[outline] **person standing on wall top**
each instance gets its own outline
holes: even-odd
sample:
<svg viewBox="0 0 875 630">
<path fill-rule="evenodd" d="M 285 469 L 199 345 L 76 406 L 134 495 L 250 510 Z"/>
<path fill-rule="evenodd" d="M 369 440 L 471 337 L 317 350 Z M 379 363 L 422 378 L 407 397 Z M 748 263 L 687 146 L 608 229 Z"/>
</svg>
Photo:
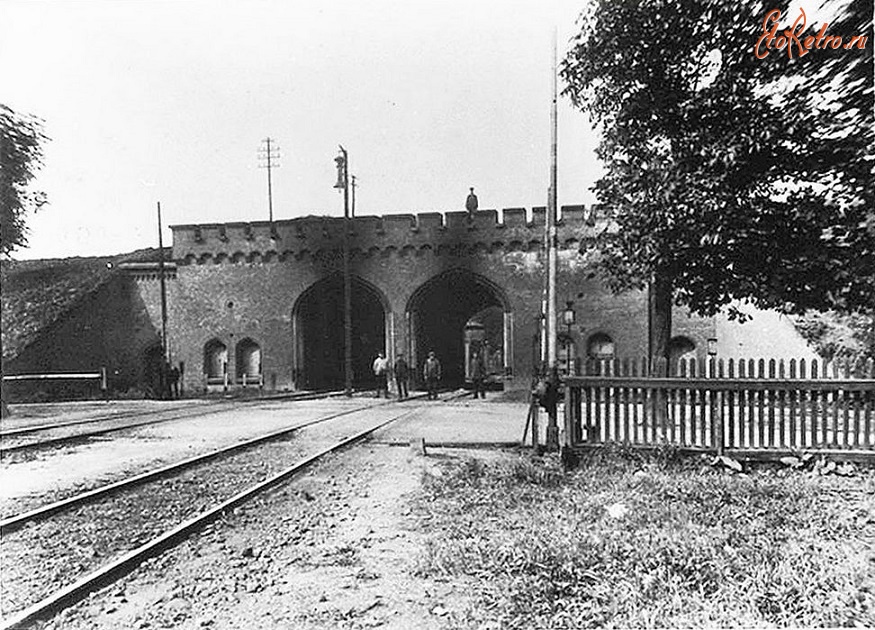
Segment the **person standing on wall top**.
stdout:
<svg viewBox="0 0 875 630">
<path fill-rule="evenodd" d="M 431 351 L 423 366 L 423 377 L 426 383 L 429 400 L 438 400 L 438 395 L 437 389 L 441 376 L 441 365 L 439 361 L 436 357 L 435 352 Z"/>
<path fill-rule="evenodd" d="M 383 352 L 380 352 L 374 361 L 373 366 L 373 371 L 375 375 L 377 383 L 376 390 L 376 397 L 380 397 L 384 395 L 388 398 L 387 376 L 388 366 L 388 361 L 385 357 Z"/>
<path fill-rule="evenodd" d="M 472 186 L 466 200 L 466 208 L 469 214 L 469 215 L 473 215 L 478 209 L 478 199 L 474 192 L 474 188 Z"/>
<path fill-rule="evenodd" d="M 473 394 L 475 399 L 479 396 L 486 399 L 485 388 L 486 366 L 484 358 L 480 351 L 475 350 L 471 361 L 470 372 L 474 388 Z"/>
<path fill-rule="evenodd" d="M 402 400 L 408 397 L 408 390 L 409 368 L 403 354 L 399 354 L 394 365 L 394 376 L 398 392 L 399 400 Z"/>
</svg>

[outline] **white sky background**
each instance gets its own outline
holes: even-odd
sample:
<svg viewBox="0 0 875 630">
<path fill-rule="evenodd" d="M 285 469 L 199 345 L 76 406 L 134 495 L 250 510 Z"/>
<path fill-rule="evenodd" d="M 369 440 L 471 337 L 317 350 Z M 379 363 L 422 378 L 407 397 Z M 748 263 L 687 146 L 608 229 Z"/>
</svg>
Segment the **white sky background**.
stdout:
<svg viewBox="0 0 875 630">
<path fill-rule="evenodd" d="M 469 186 L 475 186 L 481 209 L 545 205 L 549 174 L 551 73 L 553 28 L 557 28 L 561 58 L 585 1 L 381 1 L 371 2 L 84 0 L 80 1 L 0 0 L 0 103 L 45 119 L 45 164 L 34 185 L 48 194 L 50 205 L 30 217 L 29 247 L 14 253 L 20 259 L 120 253 L 157 244 L 155 205 L 160 200 L 165 224 L 268 219 L 266 173 L 257 158 L 262 139 L 269 135 L 281 148 L 280 168 L 273 171 L 274 216 L 277 220 L 318 213 L 342 216 L 342 195 L 335 190 L 337 144 L 349 150 L 351 173 L 358 176 L 357 215 L 462 210 Z M 590 188 L 600 172 L 594 154 L 596 140 L 586 116 L 559 97 L 559 204 L 593 203 Z"/>
</svg>

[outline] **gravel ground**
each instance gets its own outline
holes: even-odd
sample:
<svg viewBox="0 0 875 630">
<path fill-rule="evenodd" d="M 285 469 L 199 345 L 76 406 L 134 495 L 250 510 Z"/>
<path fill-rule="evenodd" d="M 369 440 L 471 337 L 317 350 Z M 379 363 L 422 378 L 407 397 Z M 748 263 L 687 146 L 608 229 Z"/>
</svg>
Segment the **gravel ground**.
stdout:
<svg viewBox="0 0 875 630">
<path fill-rule="evenodd" d="M 196 455 L 205 453 L 234 443 L 340 411 L 354 409 L 377 401 L 355 398 L 351 400 L 279 401 L 259 403 L 216 413 L 114 433 L 100 440 L 41 452 L 38 457 L 24 461 L 4 457 L 0 465 L 0 515 L 9 516 L 102 485 Z"/>
<path fill-rule="evenodd" d="M 4 463 L 13 464 L 36 459 L 44 455 L 43 451 L 66 447 L 58 444 L 42 446 L 42 443 L 57 439 L 69 440 L 71 445 L 78 437 L 83 442 L 106 439 L 108 434 L 93 435 L 101 431 L 108 431 L 112 434 L 123 431 L 127 428 L 134 430 L 141 426 L 150 426 L 154 424 L 183 420 L 192 417 L 198 417 L 211 413 L 228 412 L 224 405 L 210 405 L 212 406 L 182 407 L 159 409 L 144 414 L 128 415 L 119 414 L 100 420 L 95 419 L 87 423 L 58 426 L 27 434 L 9 436 L 3 437 L 3 447 L 7 449 L 27 446 L 31 448 L 3 454 Z"/>
<path fill-rule="evenodd" d="M 106 415 L 129 415 L 188 408 L 211 404 L 217 401 L 202 399 L 182 399 L 171 401 L 141 400 L 129 401 L 87 401 L 75 402 L 14 404 L 10 406 L 12 415 L 2 420 L 2 430 L 6 431 L 15 429 L 81 420 Z"/>
<path fill-rule="evenodd" d="M 41 599 L 63 584 L 67 584 L 202 511 L 348 435 L 399 413 L 399 406 L 388 406 L 347 416 L 302 430 L 287 440 L 254 447 L 242 453 L 205 463 L 190 471 L 125 491 L 121 494 L 4 535 L 0 543 L 0 553 L 4 560 L 1 574 L 4 587 L 0 601 L 3 614 L 7 615 Z"/>
<path fill-rule="evenodd" d="M 456 627 L 458 616 L 470 603 L 471 584 L 419 578 L 414 572 L 422 538 L 407 504 L 411 494 L 417 491 L 423 471 L 442 455 L 436 452 L 423 459 L 408 448 L 363 445 L 332 456 L 298 478 L 285 483 L 137 569 L 127 577 L 35 627 L 56 629 L 171 628 L 189 629 L 278 628 L 419 628 L 426 630 Z M 499 627 L 488 623 L 479 626 L 485 630 Z"/>
</svg>

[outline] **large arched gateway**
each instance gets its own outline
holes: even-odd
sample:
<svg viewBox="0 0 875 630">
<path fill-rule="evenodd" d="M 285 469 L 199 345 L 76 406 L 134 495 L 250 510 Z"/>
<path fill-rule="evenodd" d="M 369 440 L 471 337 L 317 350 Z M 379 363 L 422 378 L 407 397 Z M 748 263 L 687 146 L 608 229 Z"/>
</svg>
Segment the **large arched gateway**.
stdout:
<svg viewBox="0 0 875 630">
<path fill-rule="evenodd" d="M 309 287 L 298 299 L 293 310 L 294 359 L 296 387 L 310 389 L 343 388 L 345 381 L 345 351 L 343 278 L 341 274 L 333 274 Z M 351 283 L 352 325 L 352 376 L 354 388 L 371 387 L 375 381 L 370 366 L 377 353 L 385 350 L 386 329 L 385 300 L 374 287 L 354 276 Z"/>
<path fill-rule="evenodd" d="M 418 382 L 421 378 L 420 368 L 428 352 L 435 351 L 443 366 L 443 386 L 460 386 L 465 381 L 472 348 L 487 352 L 491 365 L 498 365 L 496 372 L 503 374 L 506 366 L 511 365 L 507 357 L 508 336 L 512 327 L 510 310 L 506 296 L 500 288 L 485 278 L 465 269 L 450 269 L 431 279 L 416 290 L 409 300 L 406 311 L 409 325 L 410 352 L 416 367 L 415 375 Z"/>
</svg>

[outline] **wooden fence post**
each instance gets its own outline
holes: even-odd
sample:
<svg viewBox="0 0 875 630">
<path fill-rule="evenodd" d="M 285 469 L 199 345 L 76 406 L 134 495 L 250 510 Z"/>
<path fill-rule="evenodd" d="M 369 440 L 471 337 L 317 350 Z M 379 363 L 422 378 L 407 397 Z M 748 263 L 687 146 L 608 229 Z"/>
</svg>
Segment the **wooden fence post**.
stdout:
<svg viewBox="0 0 875 630">
<path fill-rule="evenodd" d="M 100 370 L 100 386 L 102 394 L 105 399 L 108 399 L 108 385 L 107 370 L 105 366 L 102 366 Z"/>
<path fill-rule="evenodd" d="M 654 406 L 654 426 L 653 428 L 654 434 L 659 427 L 659 436 L 660 442 L 665 443 L 667 439 L 667 392 L 662 389 L 658 388 L 654 390 L 653 402 Z M 651 375 L 658 378 L 667 376 L 667 361 L 663 356 L 654 361 Z"/>
<path fill-rule="evenodd" d="M 576 427 L 577 410 L 579 407 L 579 397 L 576 393 L 580 391 L 576 389 L 569 383 L 566 383 L 564 397 L 565 397 L 564 412 L 565 438 L 565 447 L 572 447 L 576 440 Z"/>
<path fill-rule="evenodd" d="M 718 456 L 723 456 L 725 447 L 724 438 L 723 415 L 723 392 L 718 390 L 712 390 L 711 397 L 712 441 L 716 448 Z M 717 363 L 717 370 L 715 373 L 714 360 L 712 357 L 711 362 L 711 378 L 724 379 L 724 366 L 722 358 Z"/>
</svg>

